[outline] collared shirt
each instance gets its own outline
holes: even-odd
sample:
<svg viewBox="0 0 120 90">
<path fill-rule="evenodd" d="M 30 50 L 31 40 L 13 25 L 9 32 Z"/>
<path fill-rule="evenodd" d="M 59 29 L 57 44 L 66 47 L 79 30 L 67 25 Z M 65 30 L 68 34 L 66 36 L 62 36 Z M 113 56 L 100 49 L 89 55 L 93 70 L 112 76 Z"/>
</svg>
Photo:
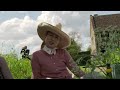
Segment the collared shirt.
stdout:
<svg viewBox="0 0 120 90">
<path fill-rule="evenodd" d="M 55 56 L 56 52 L 56 48 L 53 49 L 49 48 L 45 45 L 42 50 L 43 50 L 49 54 L 52 54 L 50 55 L 54 54 Z"/>
<path fill-rule="evenodd" d="M 67 68 L 72 71 L 75 75 L 80 77 L 84 75 L 84 74 L 76 64 L 70 55 L 67 51 L 68 50 L 60 49 L 56 49 L 56 53 L 55 55 L 51 55 L 44 51 L 45 50 L 40 50 L 33 53 L 33 55 L 31 63 L 33 73 L 34 79 L 44 79 L 48 78 L 59 79 L 72 79 L 72 74 L 70 74 L 68 70 L 67 69 Z"/>
</svg>

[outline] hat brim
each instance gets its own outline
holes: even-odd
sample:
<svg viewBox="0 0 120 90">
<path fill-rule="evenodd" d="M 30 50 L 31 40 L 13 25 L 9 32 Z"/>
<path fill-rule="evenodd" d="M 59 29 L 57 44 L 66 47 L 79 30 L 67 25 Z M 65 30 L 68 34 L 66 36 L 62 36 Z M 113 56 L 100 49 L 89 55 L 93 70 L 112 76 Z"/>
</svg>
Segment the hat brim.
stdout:
<svg viewBox="0 0 120 90">
<path fill-rule="evenodd" d="M 57 48 L 67 48 L 69 45 L 70 47 L 71 41 L 68 35 L 62 31 L 58 28 L 50 24 L 46 23 L 42 23 L 38 25 L 37 32 L 40 38 L 44 41 L 47 33 L 49 31 L 56 34 L 57 35 L 61 38 Z"/>
</svg>

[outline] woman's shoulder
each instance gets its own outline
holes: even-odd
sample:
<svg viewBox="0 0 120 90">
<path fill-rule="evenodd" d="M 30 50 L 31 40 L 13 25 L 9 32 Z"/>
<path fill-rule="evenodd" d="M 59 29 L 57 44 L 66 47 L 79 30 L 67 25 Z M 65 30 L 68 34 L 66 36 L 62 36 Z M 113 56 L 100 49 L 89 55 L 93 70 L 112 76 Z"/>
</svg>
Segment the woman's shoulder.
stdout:
<svg viewBox="0 0 120 90">
<path fill-rule="evenodd" d="M 64 52 L 68 51 L 65 49 L 57 49 L 57 51 Z"/>
<path fill-rule="evenodd" d="M 57 52 L 63 54 L 67 52 L 67 50 L 65 49 L 57 49 Z"/>
<path fill-rule="evenodd" d="M 4 57 L 1 57 L 0 55 L 0 63 L 4 63 L 5 61 Z"/>
<path fill-rule="evenodd" d="M 0 55 L 0 61 L 4 61 L 4 57 L 1 57 Z"/>
<path fill-rule="evenodd" d="M 34 52 L 33 51 L 33 55 L 41 54 L 42 52 L 42 50 L 38 50 Z"/>
</svg>

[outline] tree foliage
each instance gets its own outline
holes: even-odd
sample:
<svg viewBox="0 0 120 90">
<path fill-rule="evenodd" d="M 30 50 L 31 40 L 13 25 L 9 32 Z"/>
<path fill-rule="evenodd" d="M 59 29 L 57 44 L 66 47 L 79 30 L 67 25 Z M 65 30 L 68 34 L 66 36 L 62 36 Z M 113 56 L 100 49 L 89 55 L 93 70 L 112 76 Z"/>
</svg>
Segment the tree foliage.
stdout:
<svg viewBox="0 0 120 90">
<path fill-rule="evenodd" d="M 79 65 L 85 65 L 87 60 L 91 59 L 90 58 L 90 46 L 88 50 L 83 52 L 81 49 L 81 46 L 83 45 L 76 43 L 80 41 L 81 37 L 79 32 L 70 32 L 69 35 L 71 38 L 71 43 L 70 47 L 67 48 L 68 51 L 71 55 L 75 62 Z"/>
<path fill-rule="evenodd" d="M 97 65 L 98 66 L 105 66 L 105 68 L 107 64 L 110 64 L 112 66 L 112 76 L 113 74 L 112 78 L 116 78 L 116 79 L 120 78 L 120 73 L 118 73 L 120 70 L 119 71 L 120 65 L 119 66 L 120 62 L 120 37 L 119 39 L 120 35 L 120 28 L 112 26 L 110 26 L 106 28 L 97 28 L 93 31 L 95 31 L 96 42 L 97 48 L 97 52 L 96 56 L 94 56 L 91 60 L 91 64 L 89 64 L 90 68 L 92 68 L 92 71 L 94 71 Z M 109 78 L 109 76 L 107 76 L 107 74 L 106 69 L 103 69 L 103 70 L 99 68 L 107 77 L 105 78 Z M 114 65 L 115 68 L 113 68 Z"/>
<path fill-rule="evenodd" d="M 72 40 L 71 38 L 71 44 L 67 49 L 70 54 L 75 61 L 79 58 L 79 53 L 81 50 L 81 45 L 78 45 L 73 38 Z"/>
<path fill-rule="evenodd" d="M 83 51 L 85 52 L 81 51 L 81 45 L 77 44 L 77 43 L 72 37 L 71 41 L 71 44 L 67 49 L 70 54 L 75 62 L 79 65 L 81 66 L 82 65 L 86 65 L 86 63 L 90 58 L 90 48 L 89 51 Z"/>
</svg>

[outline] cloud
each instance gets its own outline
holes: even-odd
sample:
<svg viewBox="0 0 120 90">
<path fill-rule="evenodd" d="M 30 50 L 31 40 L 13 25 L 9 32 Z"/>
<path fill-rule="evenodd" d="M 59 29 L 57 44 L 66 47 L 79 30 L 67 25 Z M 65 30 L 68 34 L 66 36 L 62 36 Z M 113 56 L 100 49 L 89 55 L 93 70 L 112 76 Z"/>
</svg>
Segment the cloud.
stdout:
<svg viewBox="0 0 120 90">
<path fill-rule="evenodd" d="M 32 34 L 36 35 L 37 24 L 36 21 L 32 20 L 29 16 L 25 16 L 21 24 L 20 23 L 20 27 L 19 32 L 22 32 L 20 31 L 24 32 L 28 34 Z"/>
<path fill-rule="evenodd" d="M 36 50 L 39 50 L 40 49 L 40 45 L 41 45 L 42 41 L 37 35 L 34 35 L 32 36 L 22 40 L 18 40 L 20 41 L 15 45 L 16 50 L 17 48 L 20 53 L 22 47 L 27 46 L 30 51 L 30 55 L 31 54 Z M 39 48 L 35 48 L 38 47 L 39 47 Z"/>
<path fill-rule="evenodd" d="M 1 35 L 0 35 L 0 43 L 4 43 L 4 45 L 6 45 L 6 46 L 3 47 L 7 47 L 6 50 L 5 50 L 5 48 L 4 48 L 4 50 L 6 52 L 6 51 L 9 51 L 7 50 L 8 48 L 10 49 L 9 47 L 7 47 L 7 45 L 9 46 L 10 42 L 12 43 L 15 45 L 13 46 L 15 49 L 17 48 L 17 49 L 21 49 L 21 47 L 23 47 L 24 45 L 29 45 L 29 46 L 32 46 L 34 48 L 34 47 L 36 44 L 39 44 L 37 42 L 40 41 L 38 40 L 39 37 L 38 37 L 38 35 L 37 35 L 37 30 L 36 29 L 37 29 L 37 24 L 36 21 L 33 20 L 32 18 L 30 18 L 29 16 L 25 16 L 23 19 L 20 19 L 20 18 L 12 18 L 3 22 L 0 24 L 0 33 Z M 16 44 L 15 42 L 17 42 Z M 0 46 L 1 48 L 2 46 Z M 38 40 L 38 41 L 37 40 Z M 7 43 L 7 44 L 6 43 Z M 11 47 L 12 48 L 12 47 Z"/>
<path fill-rule="evenodd" d="M 1 14 L 4 14 L 6 12 L 4 11 L 0 11 Z"/>
<path fill-rule="evenodd" d="M 47 22 L 53 25 L 54 25 L 60 22 L 62 25 L 62 30 L 66 33 L 68 34 L 73 31 L 78 32 L 82 35 L 84 35 L 80 37 L 82 38 L 76 38 L 76 41 L 77 39 L 79 43 L 83 43 L 83 48 L 87 48 L 88 47 L 90 43 L 89 42 L 89 36 L 90 38 L 89 32 L 90 34 L 89 22 L 90 14 L 97 13 L 93 11 L 42 11 L 40 15 L 35 18 L 37 18 L 36 20 L 29 16 L 30 13 L 22 11 L 18 11 L 18 13 L 29 13 L 23 17 L 25 18 L 20 18 L 16 17 L 14 18 L 10 18 L 10 19 L 5 21 L 0 24 L 0 42 L 4 41 L 6 42 L 11 41 L 15 45 L 14 47 L 19 49 L 18 51 L 25 45 L 27 45 L 30 49 L 32 54 L 35 50 L 39 50 L 40 49 L 40 45 L 42 42 L 38 36 L 37 33 L 37 25 L 41 22 Z M 15 42 L 17 43 L 14 43 Z"/>
<path fill-rule="evenodd" d="M 83 51 L 86 51 L 91 44 L 91 40 L 90 37 L 87 37 L 83 35 L 81 35 L 81 40 L 82 44 L 81 42 L 82 46 L 81 50 Z M 86 49 L 86 47 L 87 47 L 87 48 Z"/>
<path fill-rule="evenodd" d="M 36 21 L 32 20 L 29 16 L 25 16 L 23 19 L 15 18 L 13 18 L 9 20 L 7 20 L 0 24 L 0 34 L 1 32 L 0 39 L 3 40 L 23 40 L 21 39 L 26 38 L 31 35 L 36 35 L 37 31 L 36 33 L 36 26 L 37 28 Z"/>
<path fill-rule="evenodd" d="M 42 42 L 38 36 L 36 35 L 29 37 L 23 40 L 20 40 L 18 44 L 15 46 L 18 47 L 22 48 L 24 46 L 35 46 L 40 44 L 40 42 Z"/>
<path fill-rule="evenodd" d="M 51 12 L 52 11 L 42 11 L 42 13 L 39 17 L 38 15 L 37 21 L 38 23 L 42 22 L 46 22 L 51 24 L 54 25 L 60 22 L 60 23 L 64 23 L 64 20 L 58 15 L 57 15 L 55 11 Z"/>
<path fill-rule="evenodd" d="M 27 14 L 29 12 L 27 11 L 16 11 L 19 13 L 23 14 L 23 13 Z"/>
<path fill-rule="evenodd" d="M 30 52 L 30 56 L 31 55 L 33 51 L 34 52 L 40 50 L 41 47 L 40 44 L 36 46 L 33 47 L 35 48 L 30 48 L 30 49 L 32 52 Z"/>
<path fill-rule="evenodd" d="M 79 12 L 75 11 L 55 11 L 51 12 L 49 11 L 45 11 L 39 16 L 38 16 L 37 20 L 41 22 L 44 21 L 50 23 L 54 25 L 56 23 L 61 22 L 63 26 L 63 31 L 67 32 L 68 33 L 70 31 L 79 31 L 86 36 L 90 36 L 89 32 L 90 33 L 89 27 L 90 25 L 89 26 L 89 21 L 88 21 L 90 17 L 90 14 L 94 13 L 92 12 L 94 11 L 89 12 L 91 11 L 87 12 L 83 11 L 77 11 Z"/>
</svg>

